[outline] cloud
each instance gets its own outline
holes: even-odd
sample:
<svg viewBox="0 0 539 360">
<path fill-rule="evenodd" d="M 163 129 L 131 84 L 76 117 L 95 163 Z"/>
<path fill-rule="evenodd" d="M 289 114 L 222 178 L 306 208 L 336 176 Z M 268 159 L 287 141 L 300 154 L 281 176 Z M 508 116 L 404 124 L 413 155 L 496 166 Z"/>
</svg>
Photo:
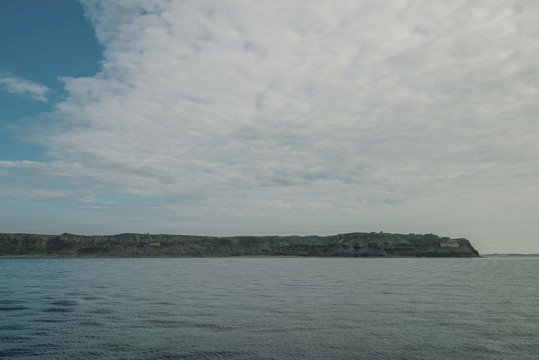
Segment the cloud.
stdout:
<svg viewBox="0 0 539 360">
<path fill-rule="evenodd" d="M 401 2 L 341 1 L 336 5 L 325 1 L 185 2 L 124 0 L 115 2 L 83 0 L 84 9 L 105 49 L 101 72 L 90 78 L 62 78 L 68 95 L 53 115 L 55 126 L 40 131 L 35 140 L 48 148 L 48 155 L 55 160 L 39 171 L 62 180 L 76 178 L 103 197 L 109 192 L 144 196 L 193 195 L 187 212 L 184 204 L 163 204 L 161 216 L 176 214 L 174 221 L 194 222 L 219 224 L 245 230 L 238 219 L 252 219 L 254 233 L 267 231 L 270 223 L 282 224 L 282 232 L 329 232 L 379 224 L 386 231 L 439 224 L 466 204 L 471 212 L 492 211 L 481 206 L 483 200 L 502 192 L 538 192 L 539 164 L 536 155 L 539 151 L 538 92 L 539 27 L 533 15 L 539 6 L 532 2 L 506 1 Z M 514 211 L 532 206 L 525 201 L 510 204 Z M 436 206 L 446 209 L 433 219 Z M 402 223 L 411 216 L 416 219 L 408 225 Z"/>
<path fill-rule="evenodd" d="M 69 193 L 66 191 L 58 190 L 54 191 L 50 190 L 33 188 L 23 187 L 14 187 L 10 188 L 4 188 L 0 189 L 0 198 L 5 200 L 6 199 L 15 199 L 28 198 L 37 199 L 60 198 L 64 198 Z"/>
<path fill-rule="evenodd" d="M 34 100 L 44 102 L 48 101 L 46 94 L 50 93 L 50 89 L 46 86 L 35 82 L 17 77 L 10 76 L 8 75 L 0 74 L 0 89 L 17 95 L 26 96 Z"/>
<path fill-rule="evenodd" d="M 514 29 L 526 24 L 526 15 L 504 5 L 464 7 L 464 3 L 411 6 L 349 2 L 333 6 L 325 4 L 276 2 L 249 4 L 142 2 L 133 1 L 113 5 L 86 1 L 86 8 L 106 48 L 103 72 L 93 79 L 64 79 L 70 98 L 60 106 L 65 119 L 80 126 L 52 136 L 54 156 L 90 154 L 100 167 L 110 167 L 135 174 L 159 176 L 165 189 L 168 184 L 199 187 L 191 181 L 182 182 L 185 173 L 195 174 L 211 183 L 271 186 L 302 184 L 332 179 L 345 183 L 364 181 L 386 182 L 391 174 L 400 179 L 403 173 L 427 173 L 461 166 L 463 159 L 476 165 L 500 160 L 504 157 L 530 157 L 527 147 L 521 145 L 520 131 L 538 130 L 536 123 L 529 115 L 505 121 L 513 109 L 533 111 L 536 85 L 522 73 L 533 70 L 537 50 L 526 33 Z M 452 173 L 428 176 L 437 179 L 456 176 Z M 509 132 L 517 133 L 513 139 L 503 135 Z M 533 139 L 526 146 L 533 147 Z"/>
</svg>

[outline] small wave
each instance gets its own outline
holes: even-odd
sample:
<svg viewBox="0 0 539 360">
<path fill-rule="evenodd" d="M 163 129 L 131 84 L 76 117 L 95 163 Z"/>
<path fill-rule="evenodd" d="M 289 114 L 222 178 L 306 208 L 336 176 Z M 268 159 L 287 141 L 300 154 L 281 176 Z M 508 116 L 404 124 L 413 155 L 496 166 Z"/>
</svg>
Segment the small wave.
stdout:
<svg viewBox="0 0 539 360">
<path fill-rule="evenodd" d="M 27 307 L 21 306 L 7 306 L 3 307 L 0 307 L 0 311 L 16 311 L 29 309 Z"/>
<path fill-rule="evenodd" d="M 67 321 L 62 319 L 56 319 L 46 318 L 44 319 L 39 319 L 33 320 L 34 322 L 45 323 L 61 323 Z"/>
<path fill-rule="evenodd" d="M 153 305 L 168 306 L 175 306 L 177 305 L 171 302 L 163 301 L 160 302 L 153 302 L 149 304 Z"/>
<path fill-rule="evenodd" d="M 192 326 L 199 328 L 206 329 L 204 330 L 223 331 L 231 330 L 234 328 L 230 326 L 229 326 L 211 323 L 193 323 Z"/>
<path fill-rule="evenodd" d="M 158 328 L 173 328 L 184 327 L 188 327 L 192 326 L 192 323 L 187 321 L 169 320 L 152 320 L 148 322 L 150 323 L 149 324 Z"/>
<path fill-rule="evenodd" d="M 82 321 L 77 324 L 84 327 L 99 327 L 103 325 L 102 323 L 95 321 Z"/>
<path fill-rule="evenodd" d="M 107 308 L 99 308 L 89 311 L 89 313 L 96 314 L 111 314 L 116 312 L 117 311 Z"/>
<path fill-rule="evenodd" d="M 33 353 L 33 351 L 31 348 L 18 347 L 5 350 L 0 350 L 0 358 L 11 358 L 25 355 L 29 355 Z"/>
<path fill-rule="evenodd" d="M 75 301 L 71 300 L 58 300 L 60 301 L 56 301 L 52 302 L 52 305 L 59 306 L 68 306 L 66 307 L 75 306 L 79 304 Z"/>
<path fill-rule="evenodd" d="M 64 313 L 71 312 L 74 310 L 70 308 L 58 307 L 53 307 L 51 308 L 47 308 L 42 310 L 43 312 L 50 313 Z"/>
<path fill-rule="evenodd" d="M 0 326 L 0 331 L 12 331 L 23 330 L 24 328 L 25 327 L 20 324 L 8 324 L 10 325 L 6 325 Z"/>
<path fill-rule="evenodd" d="M 0 299 L 0 305 L 17 305 L 21 302 L 19 300 L 5 299 Z"/>
<path fill-rule="evenodd" d="M 26 336 L 7 335 L 3 335 L 1 336 L 0 337 L 0 342 L 18 342 L 27 341 L 31 339 L 30 337 Z"/>
<path fill-rule="evenodd" d="M 157 357 L 152 357 L 152 359 L 175 359 L 177 358 L 193 360 L 204 359 L 232 359 L 251 358 L 256 354 L 246 352 L 234 351 L 219 351 L 201 350 L 193 351 L 186 354 L 181 354 L 181 356 L 173 354 L 163 354 Z"/>
</svg>

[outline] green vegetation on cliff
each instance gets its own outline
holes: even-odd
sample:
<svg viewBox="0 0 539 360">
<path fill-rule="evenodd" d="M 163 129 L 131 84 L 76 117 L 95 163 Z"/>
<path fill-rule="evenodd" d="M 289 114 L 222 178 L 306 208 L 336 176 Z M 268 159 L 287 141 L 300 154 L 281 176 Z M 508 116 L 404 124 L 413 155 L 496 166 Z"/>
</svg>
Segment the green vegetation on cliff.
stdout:
<svg viewBox="0 0 539 360">
<path fill-rule="evenodd" d="M 327 236 L 259 236 L 215 237 L 182 235 L 123 234 L 106 236 L 81 236 L 64 233 L 60 235 L 16 234 L 0 234 L 0 256 L 49 257 L 211 257 L 244 256 L 300 256 L 323 257 L 478 257 L 478 253 L 466 239 L 451 239 L 434 235 L 373 233 L 352 233 Z"/>
</svg>

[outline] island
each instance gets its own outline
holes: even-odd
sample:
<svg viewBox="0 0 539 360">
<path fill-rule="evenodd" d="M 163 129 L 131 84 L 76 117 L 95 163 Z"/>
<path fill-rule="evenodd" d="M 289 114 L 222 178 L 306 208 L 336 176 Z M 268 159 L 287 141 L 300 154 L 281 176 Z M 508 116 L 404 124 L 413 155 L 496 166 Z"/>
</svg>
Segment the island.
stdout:
<svg viewBox="0 0 539 360">
<path fill-rule="evenodd" d="M 358 232 L 326 236 L 247 236 L 215 237 L 207 236 L 127 233 L 115 235 L 84 236 L 65 233 L 60 235 L 51 235 L 8 233 L 0 233 L 0 257 L 224 257 L 247 256 L 287 256 L 310 257 L 479 257 L 478 253 L 467 239 L 462 238 L 452 239 L 431 234 L 396 234 L 380 232 Z"/>
</svg>

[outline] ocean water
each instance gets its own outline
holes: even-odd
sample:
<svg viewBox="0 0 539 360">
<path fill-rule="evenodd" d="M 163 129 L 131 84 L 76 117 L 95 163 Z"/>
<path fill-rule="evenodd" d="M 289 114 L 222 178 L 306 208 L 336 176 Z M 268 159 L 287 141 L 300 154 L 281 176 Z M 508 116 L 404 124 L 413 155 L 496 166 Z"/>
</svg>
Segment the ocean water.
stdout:
<svg viewBox="0 0 539 360">
<path fill-rule="evenodd" d="M 0 259 L 0 358 L 4 359 L 460 359 L 539 359 L 539 259 L 475 259 L 267 258 L 179 258 L 175 259 Z"/>
</svg>

